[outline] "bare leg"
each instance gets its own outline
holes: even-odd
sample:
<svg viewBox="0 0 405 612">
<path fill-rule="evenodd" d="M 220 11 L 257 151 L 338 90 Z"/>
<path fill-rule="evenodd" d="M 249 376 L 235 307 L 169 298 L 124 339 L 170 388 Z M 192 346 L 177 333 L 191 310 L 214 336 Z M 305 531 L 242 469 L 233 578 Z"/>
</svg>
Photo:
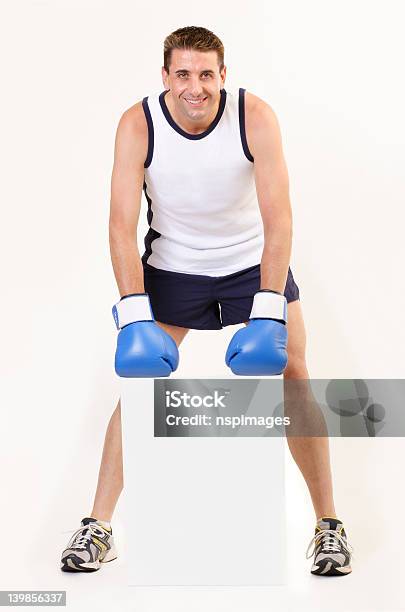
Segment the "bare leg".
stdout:
<svg viewBox="0 0 405 612">
<path fill-rule="evenodd" d="M 336 516 L 333 495 L 332 477 L 330 464 L 329 447 L 329 437 L 302 437 L 286 436 L 292 456 L 303 475 L 310 493 L 316 517 L 328 516 L 332 517 Z M 306 363 L 305 354 L 306 337 L 300 302 L 295 300 L 288 305 L 288 342 L 287 346 L 288 358 L 288 364 L 284 373 L 285 403 L 288 404 L 288 394 L 294 392 L 294 383 L 290 387 L 287 381 L 309 379 Z M 304 414 L 306 410 L 311 410 L 310 404 L 315 401 L 309 384 L 303 394 L 300 388 L 301 409 Z"/>
<path fill-rule="evenodd" d="M 122 438 L 121 433 L 121 409 L 119 400 L 117 407 L 112 415 L 107 428 L 98 479 L 98 483 L 93 506 L 90 516 L 99 520 L 110 521 L 123 486 Z M 164 330 L 172 336 L 178 347 L 189 330 L 188 329 L 169 325 L 157 322 Z"/>
</svg>

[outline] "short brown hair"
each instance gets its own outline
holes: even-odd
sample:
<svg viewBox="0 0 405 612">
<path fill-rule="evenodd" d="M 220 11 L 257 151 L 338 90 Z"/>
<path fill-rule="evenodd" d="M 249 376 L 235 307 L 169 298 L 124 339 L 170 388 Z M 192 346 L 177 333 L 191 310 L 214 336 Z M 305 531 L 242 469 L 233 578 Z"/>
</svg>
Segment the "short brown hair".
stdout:
<svg viewBox="0 0 405 612">
<path fill-rule="evenodd" d="M 224 47 L 222 42 L 214 33 L 203 27 L 189 26 L 178 29 L 167 36 L 164 42 L 164 69 L 169 72 L 172 50 L 175 49 L 194 49 L 200 51 L 216 51 L 218 56 L 218 60 L 220 71 L 224 66 Z"/>
</svg>

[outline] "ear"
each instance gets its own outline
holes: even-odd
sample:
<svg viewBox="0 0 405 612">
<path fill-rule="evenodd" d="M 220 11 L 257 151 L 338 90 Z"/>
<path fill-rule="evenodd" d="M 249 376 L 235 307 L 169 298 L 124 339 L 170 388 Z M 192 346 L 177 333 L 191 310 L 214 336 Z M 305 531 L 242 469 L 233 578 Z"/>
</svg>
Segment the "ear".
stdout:
<svg viewBox="0 0 405 612">
<path fill-rule="evenodd" d="M 224 85 L 226 77 L 226 71 L 227 69 L 225 65 L 221 71 L 220 70 L 221 84 Z"/>
<path fill-rule="evenodd" d="M 162 72 L 161 70 L 162 76 L 162 81 L 165 89 L 169 89 L 168 80 L 168 73 L 164 67 L 162 67 Z"/>
</svg>

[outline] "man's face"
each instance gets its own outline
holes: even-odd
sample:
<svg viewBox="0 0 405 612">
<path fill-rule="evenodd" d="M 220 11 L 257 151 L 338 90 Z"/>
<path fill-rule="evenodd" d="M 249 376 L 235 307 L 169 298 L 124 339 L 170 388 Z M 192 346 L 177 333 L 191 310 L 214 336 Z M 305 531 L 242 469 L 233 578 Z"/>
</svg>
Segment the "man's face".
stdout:
<svg viewBox="0 0 405 612">
<path fill-rule="evenodd" d="M 170 89 L 175 111 L 190 121 L 199 122 L 211 117 L 218 103 L 220 91 L 225 82 L 226 68 L 219 70 L 217 51 L 202 52 L 191 49 L 173 49 L 168 73 L 162 67 L 162 76 L 165 89 Z"/>
</svg>

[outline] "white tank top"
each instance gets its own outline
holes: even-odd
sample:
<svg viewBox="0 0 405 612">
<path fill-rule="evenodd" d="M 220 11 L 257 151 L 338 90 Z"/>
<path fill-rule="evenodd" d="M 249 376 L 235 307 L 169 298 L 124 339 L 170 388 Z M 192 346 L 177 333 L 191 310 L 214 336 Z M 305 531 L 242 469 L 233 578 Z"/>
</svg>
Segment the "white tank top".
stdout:
<svg viewBox="0 0 405 612">
<path fill-rule="evenodd" d="M 142 103 L 148 126 L 149 140 L 145 171 L 144 191 L 148 204 L 147 218 L 150 228 L 145 238 L 145 252 L 142 258 L 143 262 L 160 269 L 182 273 L 213 276 L 224 276 L 260 263 L 263 247 L 263 227 L 257 199 L 254 177 L 253 158 L 248 148 L 245 130 L 245 90 L 241 89 L 235 94 L 222 89 L 218 112 L 214 121 L 205 132 L 195 135 L 185 132 L 172 119 L 164 99 L 166 92 L 145 98 Z"/>
</svg>

